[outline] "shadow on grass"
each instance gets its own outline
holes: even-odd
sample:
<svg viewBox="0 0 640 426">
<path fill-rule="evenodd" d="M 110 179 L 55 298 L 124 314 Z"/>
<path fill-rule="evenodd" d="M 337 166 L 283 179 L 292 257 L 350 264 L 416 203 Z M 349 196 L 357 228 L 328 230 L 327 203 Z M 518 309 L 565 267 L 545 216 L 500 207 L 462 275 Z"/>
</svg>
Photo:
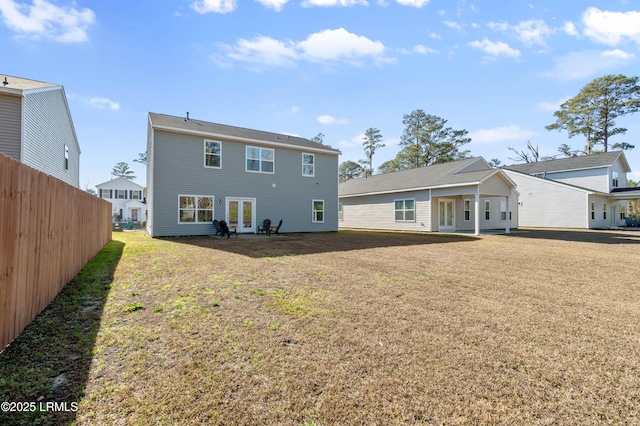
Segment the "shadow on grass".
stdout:
<svg viewBox="0 0 640 426">
<path fill-rule="evenodd" d="M 222 250 L 254 258 L 289 256 L 358 250 L 389 247 L 397 247 L 432 244 L 440 244 L 478 241 L 476 237 L 465 235 L 426 233 L 392 232 L 376 231 L 343 230 L 336 232 L 285 234 L 278 236 L 251 236 L 245 239 L 225 238 L 218 238 L 207 236 L 181 237 L 164 237 L 163 240 L 202 247 Z"/>
<path fill-rule="evenodd" d="M 112 240 L 73 278 L 57 296 L 0 355 L 0 402 L 10 402 L 9 407 L 22 412 L 0 410 L 0 425 L 63 425 L 73 423 L 77 405 L 83 397 L 86 381 L 92 358 L 92 353 L 105 302 L 107 298 L 115 269 L 122 255 L 124 243 Z"/>
<path fill-rule="evenodd" d="M 508 234 L 509 237 L 536 239 L 556 240 L 576 242 L 583 242 L 603 244 L 640 244 L 640 232 L 627 231 L 597 230 L 563 230 L 541 229 L 524 229 L 516 233 Z"/>
</svg>

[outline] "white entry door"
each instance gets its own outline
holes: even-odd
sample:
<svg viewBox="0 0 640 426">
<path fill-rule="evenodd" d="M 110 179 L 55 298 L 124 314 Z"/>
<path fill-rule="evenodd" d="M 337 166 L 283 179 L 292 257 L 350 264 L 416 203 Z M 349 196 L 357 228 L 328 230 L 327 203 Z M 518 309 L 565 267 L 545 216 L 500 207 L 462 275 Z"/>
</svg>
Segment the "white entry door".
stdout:
<svg viewBox="0 0 640 426">
<path fill-rule="evenodd" d="M 455 200 L 443 199 L 439 201 L 439 231 L 444 232 L 451 232 L 455 231 Z"/>
<path fill-rule="evenodd" d="M 226 198 L 226 219 L 227 223 L 230 228 L 236 228 L 238 233 L 255 233 L 256 228 L 255 225 L 255 206 L 256 200 L 253 198 Z"/>
</svg>

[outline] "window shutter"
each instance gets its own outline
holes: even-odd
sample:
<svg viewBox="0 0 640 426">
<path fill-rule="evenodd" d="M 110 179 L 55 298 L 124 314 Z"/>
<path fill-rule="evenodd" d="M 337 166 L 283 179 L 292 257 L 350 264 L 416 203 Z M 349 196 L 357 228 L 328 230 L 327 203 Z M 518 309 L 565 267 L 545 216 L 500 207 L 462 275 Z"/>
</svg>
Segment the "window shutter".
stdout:
<svg viewBox="0 0 640 426">
<path fill-rule="evenodd" d="M 100 189 L 99 190 L 99 197 L 102 198 L 102 191 L 104 190 Z"/>
</svg>

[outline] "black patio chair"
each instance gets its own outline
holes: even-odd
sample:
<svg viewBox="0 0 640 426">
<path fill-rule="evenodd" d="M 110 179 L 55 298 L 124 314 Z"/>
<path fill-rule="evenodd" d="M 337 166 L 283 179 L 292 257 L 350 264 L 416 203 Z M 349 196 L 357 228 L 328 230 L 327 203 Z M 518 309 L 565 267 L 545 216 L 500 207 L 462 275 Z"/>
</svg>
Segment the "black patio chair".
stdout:
<svg viewBox="0 0 640 426">
<path fill-rule="evenodd" d="M 281 227 L 283 222 L 282 218 L 279 222 L 277 227 L 271 227 L 269 232 L 268 234 L 269 236 L 272 232 L 273 233 L 277 235 L 279 234 L 279 230 Z"/>
<path fill-rule="evenodd" d="M 263 222 L 263 224 L 258 226 L 258 232 L 261 233 L 265 232 L 268 236 L 270 233 L 271 227 L 271 223 L 270 219 L 265 219 Z"/>
<path fill-rule="evenodd" d="M 223 238 L 226 233 L 228 239 L 229 238 L 230 238 L 231 233 L 235 234 L 237 240 L 237 228 L 229 228 L 226 222 L 226 221 L 223 220 L 219 222 L 219 226 L 220 226 L 222 230 L 222 235 L 221 235 Z"/>
<path fill-rule="evenodd" d="M 214 236 L 220 235 L 223 236 L 223 230 L 218 220 L 213 220 L 213 225 L 216 231 L 216 232 Z"/>
</svg>

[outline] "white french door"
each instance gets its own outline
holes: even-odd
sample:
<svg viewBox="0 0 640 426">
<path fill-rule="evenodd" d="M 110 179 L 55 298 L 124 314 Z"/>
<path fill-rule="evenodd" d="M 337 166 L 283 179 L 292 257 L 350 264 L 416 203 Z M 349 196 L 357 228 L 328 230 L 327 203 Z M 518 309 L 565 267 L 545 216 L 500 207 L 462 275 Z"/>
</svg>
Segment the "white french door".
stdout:
<svg viewBox="0 0 640 426">
<path fill-rule="evenodd" d="M 455 200 L 447 199 L 443 199 L 439 201 L 439 225 L 438 229 L 440 232 L 455 231 Z"/>
<path fill-rule="evenodd" d="M 255 211 L 255 206 L 256 202 L 255 198 L 238 198 L 226 197 L 226 219 L 227 223 L 230 228 L 236 228 L 238 233 L 255 233 L 256 228 Z"/>
</svg>

